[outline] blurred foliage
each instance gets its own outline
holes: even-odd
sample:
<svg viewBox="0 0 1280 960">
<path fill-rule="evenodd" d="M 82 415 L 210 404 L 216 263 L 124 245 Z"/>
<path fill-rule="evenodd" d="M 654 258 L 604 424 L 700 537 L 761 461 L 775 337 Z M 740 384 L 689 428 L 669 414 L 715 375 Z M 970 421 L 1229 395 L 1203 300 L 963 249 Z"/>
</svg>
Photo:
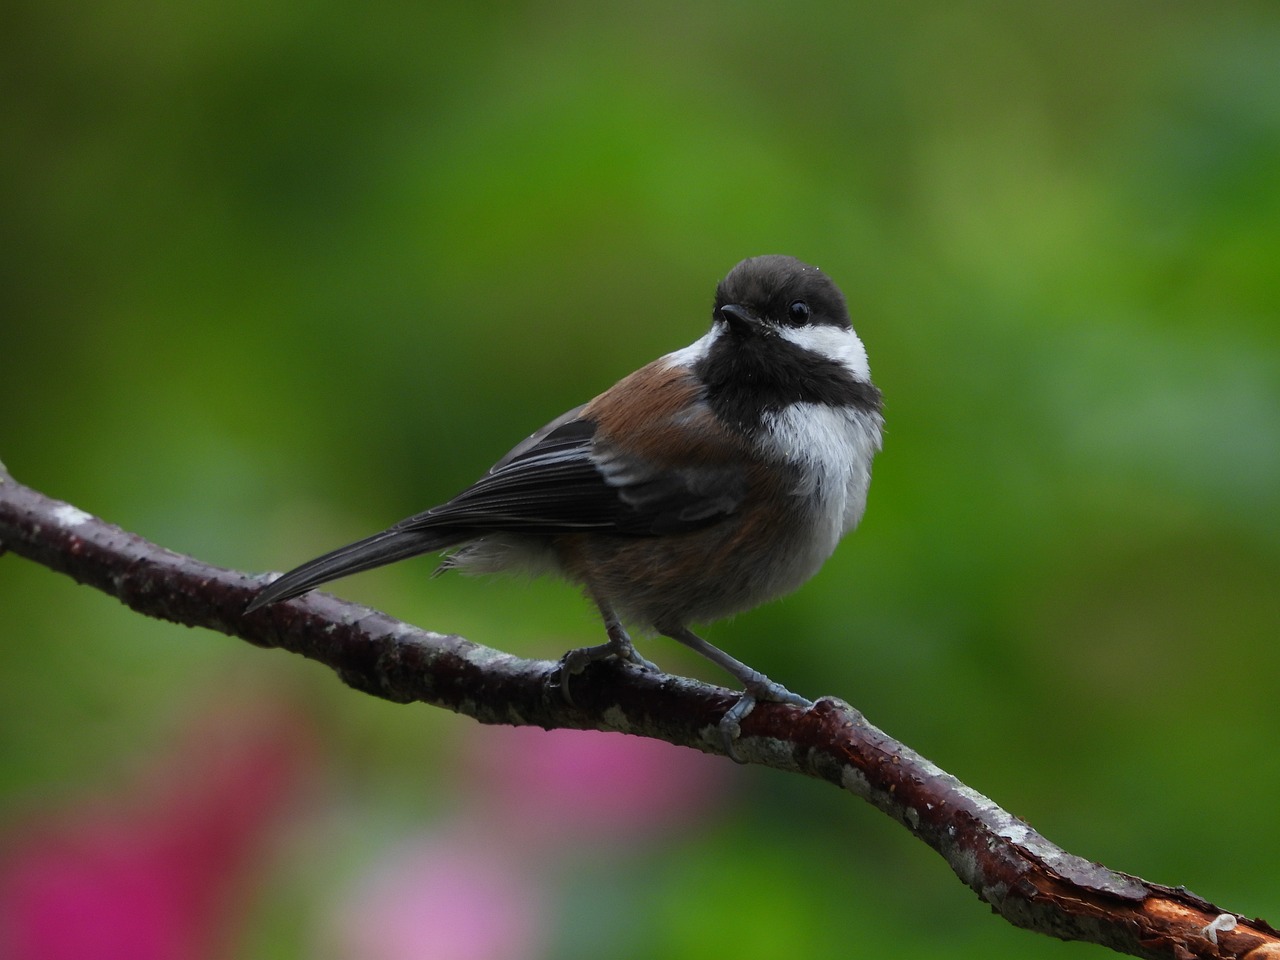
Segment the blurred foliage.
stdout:
<svg viewBox="0 0 1280 960">
<path fill-rule="evenodd" d="M 1276 921 L 1275 861 L 1280 588 L 1280 10 L 1272 3 L 652 3 L 648 5 L 275 2 L 65 4 L 18 0 L 0 32 L 0 459 L 23 481 L 166 545 L 230 567 L 282 569 L 452 495 L 526 432 L 705 329 L 714 282 L 745 255 L 782 251 L 822 265 L 844 288 L 887 401 L 888 432 L 864 525 L 799 595 L 708 630 L 709 637 L 798 691 L 836 694 L 1072 851 Z M 115 782 L 199 705 L 256 694 L 293 700 L 314 717 L 328 761 L 308 822 L 259 881 L 238 957 L 306 954 L 330 893 L 406 826 L 470 801 L 438 774 L 468 724 L 447 714 L 362 699 L 314 665 L 144 619 L 15 557 L 0 558 L 0 813 L 8 823 Z M 552 956 L 700 956 L 729 947 L 740 957 L 945 949 L 949 956 L 1056 956 L 1070 949 L 994 922 L 940 862 L 889 821 L 822 786 L 741 770 L 716 814 L 636 861 L 566 879 Z M 599 634 L 582 600 L 561 584 L 426 580 L 426 559 L 342 582 L 335 590 L 421 624 L 523 654 L 552 657 Z M 721 680 L 663 640 L 644 651 L 667 667 Z"/>
</svg>

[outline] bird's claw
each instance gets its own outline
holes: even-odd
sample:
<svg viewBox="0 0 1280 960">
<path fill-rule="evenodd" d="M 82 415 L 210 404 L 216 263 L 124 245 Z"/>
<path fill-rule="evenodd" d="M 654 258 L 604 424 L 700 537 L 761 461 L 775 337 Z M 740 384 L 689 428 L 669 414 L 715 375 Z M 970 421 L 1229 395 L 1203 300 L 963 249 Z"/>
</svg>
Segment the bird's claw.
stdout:
<svg viewBox="0 0 1280 960">
<path fill-rule="evenodd" d="M 591 663 L 613 657 L 633 664 L 642 669 L 658 672 L 659 668 L 655 664 L 641 656 L 628 638 L 620 641 L 614 640 L 598 645 L 573 649 L 565 653 L 560 660 L 559 678 L 562 695 L 570 706 L 575 706 L 570 690 L 570 678 L 583 672 Z"/>
<path fill-rule="evenodd" d="M 814 706 L 813 702 L 792 692 L 779 684 L 759 674 L 758 679 L 754 678 L 735 704 L 723 715 L 718 728 L 726 754 L 737 763 L 746 763 L 736 751 L 736 742 L 741 734 L 741 722 L 752 712 L 759 701 L 776 702 L 810 709 Z"/>
</svg>

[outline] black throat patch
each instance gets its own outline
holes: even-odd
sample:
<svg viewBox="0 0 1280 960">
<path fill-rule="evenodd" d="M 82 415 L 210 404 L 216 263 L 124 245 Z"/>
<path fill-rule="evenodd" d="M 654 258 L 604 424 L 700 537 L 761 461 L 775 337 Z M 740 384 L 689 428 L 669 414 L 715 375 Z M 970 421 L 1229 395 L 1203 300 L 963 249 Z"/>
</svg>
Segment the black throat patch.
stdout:
<svg viewBox="0 0 1280 960">
<path fill-rule="evenodd" d="M 795 403 L 810 403 L 834 407 L 846 406 L 869 412 L 881 412 L 882 395 L 874 385 L 855 379 L 846 367 L 839 362 L 806 350 L 764 328 L 743 336 L 725 330 L 693 369 L 705 386 L 707 401 L 720 420 L 749 434 L 759 428 L 766 413 L 775 413 Z"/>
</svg>

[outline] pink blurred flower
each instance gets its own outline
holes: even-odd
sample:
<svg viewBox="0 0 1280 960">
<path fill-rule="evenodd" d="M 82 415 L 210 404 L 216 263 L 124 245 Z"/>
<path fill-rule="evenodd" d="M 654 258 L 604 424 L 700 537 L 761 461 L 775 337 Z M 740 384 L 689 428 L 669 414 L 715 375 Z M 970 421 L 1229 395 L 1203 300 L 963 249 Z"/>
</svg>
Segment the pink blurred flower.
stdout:
<svg viewBox="0 0 1280 960">
<path fill-rule="evenodd" d="M 544 955 L 542 887 L 520 862 L 483 838 L 459 834 L 404 842 L 392 854 L 372 867 L 336 912 L 333 933 L 326 936 L 339 960 L 529 960 Z"/>
<path fill-rule="evenodd" d="M 607 839 L 631 842 L 696 820 L 707 812 L 720 793 L 727 773 L 723 762 L 693 750 L 643 738 L 595 731 L 557 730 L 549 731 L 528 727 L 482 727 L 473 734 L 467 748 L 469 769 L 475 784 L 471 790 L 491 808 L 494 822 L 508 824 L 512 831 L 550 846 L 561 846 L 567 835 L 592 843 Z"/>
<path fill-rule="evenodd" d="M 88 802 L 73 810 L 48 815 L 11 833 L 0 861 L 0 955 L 10 960 L 186 960 L 211 955 L 227 943 L 228 907 L 268 828 L 295 785 L 309 755 L 309 742 L 296 718 L 260 710 L 230 718 L 221 714 L 187 741 L 180 755 L 159 764 L 123 797 Z"/>
<path fill-rule="evenodd" d="M 697 819 L 713 802 L 723 778 L 724 763 L 659 742 L 589 731 L 544 731 L 532 728 L 476 727 L 460 745 L 462 772 L 458 785 L 466 804 L 443 824 L 441 835 L 404 842 L 371 866 L 334 913 L 334 931 L 322 933 L 338 960 L 532 960 L 546 955 L 550 919 L 559 914 L 556 904 L 564 862 L 586 850 L 598 863 L 602 844 L 636 845 L 654 835 Z"/>
</svg>

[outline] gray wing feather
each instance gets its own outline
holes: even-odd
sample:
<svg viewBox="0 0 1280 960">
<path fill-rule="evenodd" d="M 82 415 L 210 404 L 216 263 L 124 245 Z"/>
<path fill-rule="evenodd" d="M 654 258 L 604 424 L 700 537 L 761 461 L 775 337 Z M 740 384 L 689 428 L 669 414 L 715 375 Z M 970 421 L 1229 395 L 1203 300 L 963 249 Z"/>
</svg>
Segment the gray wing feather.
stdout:
<svg viewBox="0 0 1280 960">
<path fill-rule="evenodd" d="M 400 522 L 392 529 L 408 531 L 441 528 L 475 531 L 474 536 L 497 531 L 549 535 L 591 531 L 636 536 L 668 534 L 705 527 L 736 511 L 746 491 L 742 471 L 728 467 L 693 467 L 660 469 L 645 461 L 626 454 L 597 436 L 595 421 L 580 416 L 580 407 L 553 421 L 509 452 L 481 479 L 448 502 Z"/>
</svg>

